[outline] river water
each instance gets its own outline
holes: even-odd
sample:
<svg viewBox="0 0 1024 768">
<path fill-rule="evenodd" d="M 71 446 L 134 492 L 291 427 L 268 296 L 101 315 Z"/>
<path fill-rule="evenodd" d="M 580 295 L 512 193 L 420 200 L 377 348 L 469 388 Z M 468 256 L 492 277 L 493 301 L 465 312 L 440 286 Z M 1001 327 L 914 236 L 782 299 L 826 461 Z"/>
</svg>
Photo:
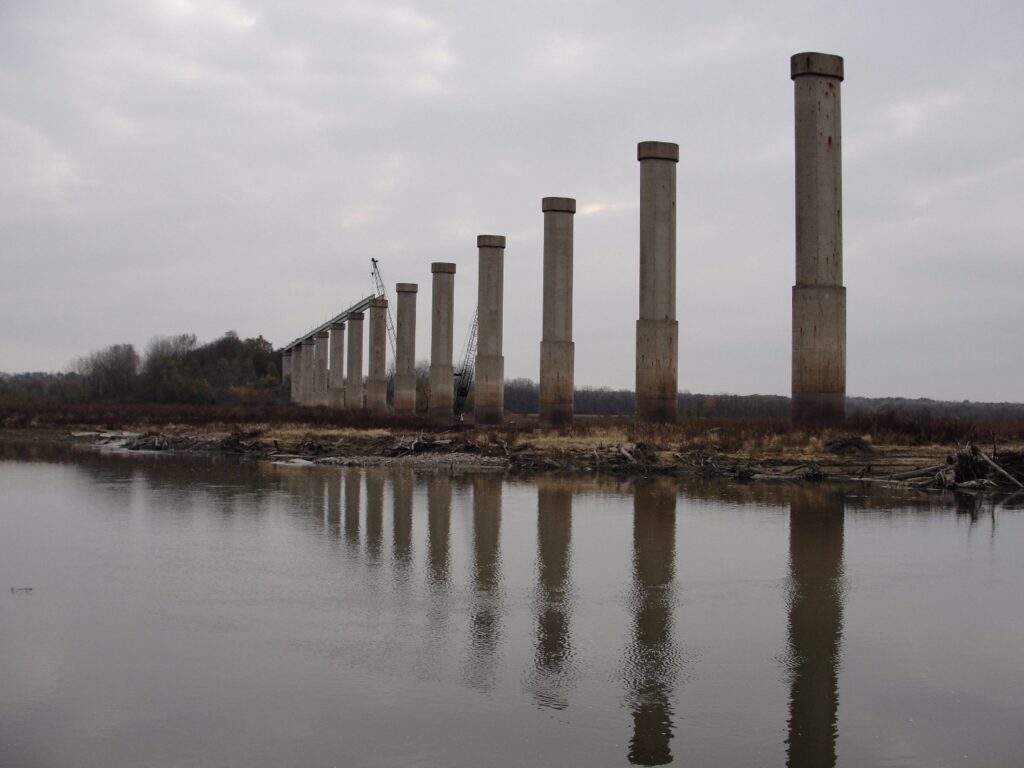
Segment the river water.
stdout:
<svg viewBox="0 0 1024 768">
<path fill-rule="evenodd" d="M 0 447 L 0 766 L 623 766 L 1024 766 L 1024 510 L 970 500 L 850 487 L 539 478 L 414 473 L 409 470 L 277 466 L 210 457 L 102 453 L 88 448 Z"/>
</svg>

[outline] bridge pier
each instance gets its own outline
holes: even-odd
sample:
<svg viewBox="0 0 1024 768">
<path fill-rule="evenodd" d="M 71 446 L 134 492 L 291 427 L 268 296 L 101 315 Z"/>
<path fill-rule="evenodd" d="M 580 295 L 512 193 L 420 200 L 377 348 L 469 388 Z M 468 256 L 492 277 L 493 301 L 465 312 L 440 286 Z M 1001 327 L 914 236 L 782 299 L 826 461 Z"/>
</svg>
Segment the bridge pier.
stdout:
<svg viewBox="0 0 1024 768">
<path fill-rule="evenodd" d="M 328 349 L 329 335 L 328 331 L 322 331 L 314 336 L 314 366 L 315 370 L 314 389 L 314 405 L 321 406 L 327 406 L 328 364 Z"/>
<path fill-rule="evenodd" d="M 504 420 L 503 396 L 504 380 L 503 336 L 503 268 L 506 237 L 496 235 L 479 235 L 477 241 L 479 254 L 478 287 L 478 351 L 475 370 L 475 423 L 501 425 Z"/>
<path fill-rule="evenodd" d="M 840 85 L 845 76 L 842 56 L 808 52 L 791 56 L 791 78 L 794 82 L 795 120 L 796 272 L 796 282 L 792 291 L 792 417 L 795 422 L 835 422 L 845 419 L 846 381 L 846 290 L 843 284 L 842 261 L 842 206 Z"/>
<path fill-rule="evenodd" d="M 429 374 L 428 414 L 431 418 L 448 422 L 453 418 L 454 395 L 453 340 L 454 285 L 455 263 L 434 262 L 431 266 L 432 276 L 432 295 L 431 360 Z"/>
<path fill-rule="evenodd" d="M 301 384 L 302 362 L 302 348 L 300 343 L 291 348 L 291 375 L 290 398 L 291 403 L 298 404 L 301 402 Z"/>
<path fill-rule="evenodd" d="M 572 423 L 574 404 L 574 346 L 572 333 L 573 289 L 573 229 L 576 200 L 571 198 L 547 197 L 542 200 L 544 219 L 543 270 L 543 330 L 540 352 L 539 415 L 542 424 L 549 426 L 565 425 Z"/>
<path fill-rule="evenodd" d="M 416 405 L 415 341 L 416 333 L 416 297 L 418 289 L 417 284 L 399 282 L 396 286 L 397 301 L 396 320 L 396 363 L 393 405 L 393 411 L 396 416 L 414 416 Z"/>
<path fill-rule="evenodd" d="M 363 351 L 363 325 L 364 315 L 361 311 L 347 315 L 348 340 L 345 393 L 345 410 L 361 410 L 363 406 L 363 371 L 362 367 Z"/>
<path fill-rule="evenodd" d="M 328 406 L 335 409 L 343 409 L 345 400 L 344 356 L 346 327 L 344 322 L 339 322 L 332 325 L 330 330 L 328 391 Z"/>
<path fill-rule="evenodd" d="M 302 371 L 301 380 L 300 403 L 304 406 L 314 405 L 315 367 L 314 354 L 315 340 L 311 337 L 305 339 L 301 342 L 302 348 Z"/>
<path fill-rule="evenodd" d="M 375 415 L 387 415 L 386 387 L 387 389 L 386 368 L 387 337 L 386 318 L 388 303 L 386 299 L 379 298 L 371 301 L 369 305 L 369 326 L 368 333 L 369 355 L 368 376 L 366 390 L 366 408 Z"/>
<path fill-rule="evenodd" d="M 646 141 L 638 144 L 638 159 L 641 165 L 640 219 L 640 312 L 636 327 L 636 417 L 656 422 L 673 422 L 677 419 L 678 383 L 678 323 L 676 319 L 676 181 L 679 147 L 673 143 Z"/>
</svg>

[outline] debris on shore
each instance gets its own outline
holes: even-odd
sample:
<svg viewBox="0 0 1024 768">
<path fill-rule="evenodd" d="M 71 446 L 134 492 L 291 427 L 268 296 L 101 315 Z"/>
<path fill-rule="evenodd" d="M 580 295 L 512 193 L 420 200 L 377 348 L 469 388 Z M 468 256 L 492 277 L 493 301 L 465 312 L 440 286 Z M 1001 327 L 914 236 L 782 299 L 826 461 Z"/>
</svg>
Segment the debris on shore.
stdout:
<svg viewBox="0 0 1024 768">
<path fill-rule="evenodd" d="M 287 444 L 258 429 L 216 435 L 114 432 L 90 434 L 97 444 L 132 451 L 178 451 L 223 453 L 295 465 L 388 465 L 398 463 L 426 468 L 496 469 L 517 473 L 596 473 L 633 476 L 656 475 L 689 475 L 725 478 L 743 482 L 768 480 L 798 482 L 819 482 L 827 480 L 859 481 L 930 490 L 955 490 L 969 492 L 1024 492 L 1024 452 L 1007 450 L 989 453 L 969 442 L 942 456 L 941 449 L 911 455 L 878 448 L 858 436 L 838 435 L 820 444 L 816 453 L 747 456 L 719 451 L 712 443 L 670 450 L 643 442 L 590 443 L 582 441 L 532 440 L 529 435 L 511 436 L 500 432 L 480 433 L 441 432 L 348 434 L 333 441 L 308 435 Z"/>
</svg>

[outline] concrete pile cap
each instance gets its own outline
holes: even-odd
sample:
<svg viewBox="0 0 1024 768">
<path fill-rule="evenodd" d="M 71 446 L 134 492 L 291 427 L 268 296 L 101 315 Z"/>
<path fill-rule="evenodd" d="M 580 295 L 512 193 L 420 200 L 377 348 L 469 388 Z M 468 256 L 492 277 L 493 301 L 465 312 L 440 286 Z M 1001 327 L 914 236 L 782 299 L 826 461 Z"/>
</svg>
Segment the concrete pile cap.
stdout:
<svg viewBox="0 0 1024 768">
<path fill-rule="evenodd" d="M 431 263 L 431 272 L 435 274 L 441 273 L 444 274 L 456 274 L 456 263 L 436 262 Z"/>
<path fill-rule="evenodd" d="M 542 212 L 554 211 L 559 212 L 576 213 L 576 201 L 574 198 L 560 197 L 546 197 L 542 199 Z"/>
<path fill-rule="evenodd" d="M 369 303 L 369 308 L 387 308 L 388 304 L 387 300 L 383 298 L 374 298 Z"/>
<path fill-rule="evenodd" d="M 482 248 L 488 247 L 495 248 L 500 248 L 504 249 L 506 246 L 506 240 L 505 236 L 495 235 L 479 235 L 477 238 L 477 247 Z"/>
<path fill-rule="evenodd" d="M 345 328 L 345 321 L 340 321 L 333 324 L 330 329 L 334 330 L 343 331 Z"/>
<path fill-rule="evenodd" d="M 352 312 L 347 315 L 347 319 L 350 321 L 354 321 L 363 320 L 365 314 L 361 312 Z"/>
<path fill-rule="evenodd" d="M 418 284 L 410 283 L 396 283 L 396 292 L 401 293 L 418 293 Z"/>
<path fill-rule="evenodd" d="M 305 339 L 301 342 L 304 346 L 308 345 L 311 346 L 315 343 L 315 339 L 312 337 L 310 337 Z"/>
<path fill-rule="evenodd" d="M 643 141 L 638 144 L 637 159 L 641 161 L 647 159 L 658 159 L 678 162 L 679 158 L 679 145 L 674 143 L 654 141 Z"/>
<path fill-rule="evenodd" d="M 791 79 L 795 79 L 800 76 L 807 75 L 812 75 L 835 78 L 841 81 L 844 79 L 844 61 L 841 56 L 814 52 L 804 52 L 796 54 L 791 57 Z"/>
<path fill-rule="evenodd" d="M 329 331 L 328 333 L 327 329 L 316 334 L 315 338 L 319 338 L 324 339 L 329 338 Z"/>
</svg>

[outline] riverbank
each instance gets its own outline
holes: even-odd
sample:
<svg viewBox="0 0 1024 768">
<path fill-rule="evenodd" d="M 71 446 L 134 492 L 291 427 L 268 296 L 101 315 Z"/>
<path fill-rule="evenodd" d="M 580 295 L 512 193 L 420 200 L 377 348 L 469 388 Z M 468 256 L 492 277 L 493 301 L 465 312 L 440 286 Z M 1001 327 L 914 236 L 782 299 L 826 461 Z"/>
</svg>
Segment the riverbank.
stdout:
<svg viewBox="0 0 1024 768">
<path fill-rule="evenodd" d="M 501 428 L 454 427 L 446 429 L 423 424 L 376 427 L 321 424 L 248 422 L 195 424 L 121 423 L 118 430 L 78 424 L 67 428 L 45 426 L 0 430 L 0 440 L 73 442 L 124 451 L 175 451 L 221 453 L 281 463 L 374 466 L 406 465 L 418 468 L 457 471 L 495 470 L 516 473 L 596 473 L 629 476 L 662 475 L 716 476 L 742 481 L 822 482 L 832 480 L 890 484 L 932 490 L 954 490 L 975 493 L 1016 493 L 1024 490 L 1024 443 L 999 439 L 984 448 L 972 443 L 947 443 L 921 440 L 919 435 L 863 434 L 831 429 L 806 431 L 766 422 L 740 422 L 712 426 L 690 422 L 673 425 L 648 425 L 620 419 L 583 419 L 566 431 L 540 430 L 527 419 Z"/>
</svg>

